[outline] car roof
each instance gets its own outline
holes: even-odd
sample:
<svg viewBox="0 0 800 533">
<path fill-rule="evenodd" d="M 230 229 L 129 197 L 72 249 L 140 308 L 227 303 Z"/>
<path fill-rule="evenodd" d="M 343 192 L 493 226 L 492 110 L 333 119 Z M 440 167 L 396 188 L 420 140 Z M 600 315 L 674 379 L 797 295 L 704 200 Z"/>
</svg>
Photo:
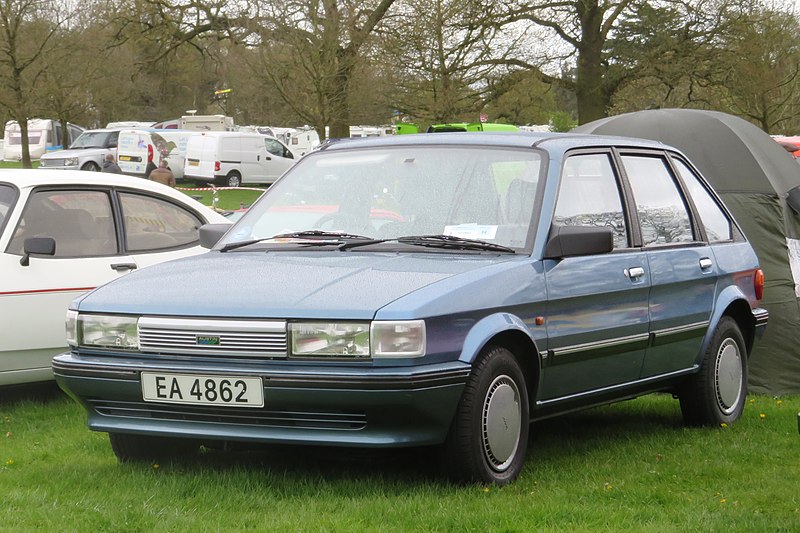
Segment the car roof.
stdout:
<svg viewBox="0 0 800 533">
<path fill-rule="evenodd" d="M 425 133 L 406 135 L 345 139 L 346 142 L 331 142 L 320 149 L 321 151 L 344 150 L 374 146 L 424 146 L 449 145 L 511 147 L 540 147 L 549 151 L 563 152 L 575 148 L 621 146 L 637 148 L 653 148 L 664 149 L 668 146 L 660 142 L 626 137 L 585 134 L 541 132 L 456 132 L 452 133 Z M 668 147 L 676 152 L 680 150 Z"/>
<path fill-rule="evenodd" d="M 206 215 L 210 222 L 220 222 L 225 221 L 224 217 L 213 211 L 209 207 L 166 185 L 143 178 L 111 173 L 93 172 L 74 170 L 48 169 L 0 169 L 0 183 L 9 183 L 21 189 L 52 185 L 57 186 L 75 185 L 80 186 L 94 185 L 136 189 L 154 192 L 173 198 L 193 206 L 197 210 Z"/>
</svg>

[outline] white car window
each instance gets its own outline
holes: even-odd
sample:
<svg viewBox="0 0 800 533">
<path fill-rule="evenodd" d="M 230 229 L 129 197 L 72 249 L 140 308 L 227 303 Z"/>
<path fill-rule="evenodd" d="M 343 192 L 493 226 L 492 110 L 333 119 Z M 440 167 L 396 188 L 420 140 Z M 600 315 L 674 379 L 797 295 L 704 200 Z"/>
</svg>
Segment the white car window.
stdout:
<svg viewBox="0 0 800 533">
<path fill-rule="evenodd" d="M 203 223 L 196 215 L 177 205 L 154 197 L 129 193 L 120 193 L 120 197 L 124 219 L 124 229 L 128 252 L 148 252 L 189 245 L 199 241 L 199 228 Z"/>
<path fill-rule="evenodd" d="M 103 191 L 81 190 L 45 190 L 34 192 L 30 197 L 7 251 L 13 254 L 22 254 L 25 239 L 31 237 L 52 237 L 57 242 L 54 257 L 91 257 L 116 255 L 118 248 L 109 195 Z"/>
</svg>

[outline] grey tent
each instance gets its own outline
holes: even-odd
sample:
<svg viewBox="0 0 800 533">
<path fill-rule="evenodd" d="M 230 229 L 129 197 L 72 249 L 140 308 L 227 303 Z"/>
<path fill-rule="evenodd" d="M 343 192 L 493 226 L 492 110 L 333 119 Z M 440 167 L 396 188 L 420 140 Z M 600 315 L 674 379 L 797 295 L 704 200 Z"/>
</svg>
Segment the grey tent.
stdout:
<svg viewBox="0 0 800 533">
<path fill-rule="evenodd" d="M 598 120 L 571 130 L 577 133 L 591 133 L 645 138 L 660 141 L 678 148 L 690 158 L 723 199 L 757 252 L 766 278 L 765 294 L 761 304 L 771 312 L 766 333 L 750 358 L 750 391 L 773 394 L 800 394 L 800 344 L 797 340 L 800 329 L 800 196 L 800 166 L 787 151 L 756 126 L 740 118 L 720 112 L 683 109 L 662 109 L 629 113 Z"/>
</svg>

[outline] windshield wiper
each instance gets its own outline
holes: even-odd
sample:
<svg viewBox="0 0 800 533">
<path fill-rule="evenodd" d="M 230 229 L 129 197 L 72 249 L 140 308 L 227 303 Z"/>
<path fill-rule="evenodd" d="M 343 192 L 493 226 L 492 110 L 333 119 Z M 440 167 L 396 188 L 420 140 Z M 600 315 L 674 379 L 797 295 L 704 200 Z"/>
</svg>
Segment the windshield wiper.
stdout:
<svg viewBox="0 0 800 533">
<path fill-rule="evenodd" d="M 320 230 L 307 230 L 280 234 L 269 237 L 229 243 L 223 246 L 219 252 L 225 252 L 261 242 L 279 239 L 304 239 L 308 242 L 294 243 L 309 246 L 321 246 L 347 243 L 352 240 L 367 241 L 374 241 L 370 237 L 342 232 L 332 232 Z"/>
<path fill-rule="evenodd" d="M 383 239 L 376 239 L 354 242 L 349 242 L 339 246 L 340 251 L 358 247 L 387 242 L 396 242 L 410 245 L 437 248 L 464 250 L 493 251 L 513 254 L 517 252 L 512 248 L 497 244 L 479 240 L 468 239 L 450 235 L 439 234 L 437 235 L 428 235 L 406 236 L 397 238 Z"/>
</svg>

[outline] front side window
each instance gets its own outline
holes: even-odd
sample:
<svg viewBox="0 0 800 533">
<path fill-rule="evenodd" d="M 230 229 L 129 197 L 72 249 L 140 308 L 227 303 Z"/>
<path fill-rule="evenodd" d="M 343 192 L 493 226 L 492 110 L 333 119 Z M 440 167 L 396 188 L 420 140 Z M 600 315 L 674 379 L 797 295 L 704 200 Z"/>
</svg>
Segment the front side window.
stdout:
<svg viewBox="0 0 800 533">
<path fill-rule="evenodd" d="M 171 202 L 148 196 L 130 193 L 119 193 L 124 219 L 124 228 L 127 251 L 132 252 L 151 252 L 193 244 L 199 240 L 199 228 L 202 224 L 199 218 L 189 211 Z"/>
<path fill-rule="evenodd" d="M 13 237 L 7 249 L 9 253 L 22 255 L 25 239 L 31 237 L 52 237 L 56 242 L 56 249 L 54 257 L 91 257 L 115 255 L 118 250 L 114 223 L 109 196 L 105 191 L 71 190 L 48 190 L 34 192 L 26 205 Z"/>
<path fill-rule="evenodd" d="M 569 157 L 564 164 L 554 222 L 555 224 L 567 226 L 584 226 L 607 227 L 613 230 L 614 249 L 628 247 L 628 236 L 618 183 L 608 154 L 588 154 Z"/>
<path fill-rule="evenodd" d="M 693 200 L 705 229 L 708 240 L 712 242 L 732 239 L 732 229 L 731 222 L 721 208 L 691 169 L 683 162 L 675 159 L 675 165 Z"/>
<path fill-rule="evenodd" d="M 393 239 L 406 236 L 441 235 L 480 240 L 515 248 L 526 246 L 542 171 L 541 154 L 527 150 L 471 147 L 414 146 L 317 152 L 303 158 L 254 205 L 221 244 L 252 239 L 267 239 L 277 235 L 308 230 L 319 230 L 360 235 L 376 239 Z"/>
<path fill-rule="evenodd" d="M 632 189 L 641 228 L 644 246 L 693 242 L 694 238 L 688 210 L 685 203 L 668 167 L 666 160 L 661 157 L 632 155 L 623 155 L 622 160 Z"/>
</svg>

